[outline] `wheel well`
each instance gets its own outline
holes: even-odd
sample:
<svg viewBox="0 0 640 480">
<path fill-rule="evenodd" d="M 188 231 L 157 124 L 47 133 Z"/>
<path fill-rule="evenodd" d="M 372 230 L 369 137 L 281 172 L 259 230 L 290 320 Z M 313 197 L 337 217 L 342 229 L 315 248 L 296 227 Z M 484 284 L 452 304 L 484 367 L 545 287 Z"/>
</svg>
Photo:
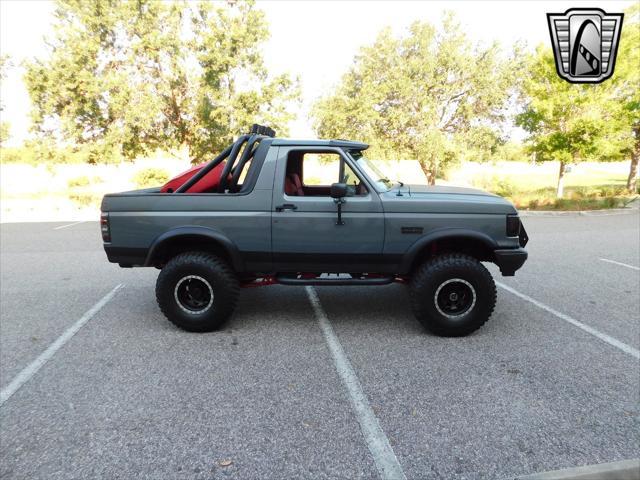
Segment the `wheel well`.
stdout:
<svg viewBox="0 0 640 480">
<path fill-rule="evenodd" d="M 153 252 L 149 263 L 154 266 L 161 267 L 178 254 L 195 251 L 210 253 L 224 260 L 230 267 L 234 268 L 233 258 L 227 248 L 219 242 L 213 239 L 200 235 L 180 235 L 163 241 Z"/>
<path fill-rule="evenodd" d="M 412 271 L 427 260 L 435 256 L 448 253 L 462 253 L 470 256 L 480 261 L 491 261 L 493 258 L 493 249 L 481 240 L 467 237 L 450 237 L 434 240 L 423 246 L 414 259 L 412 263 Z"/>
</svg>

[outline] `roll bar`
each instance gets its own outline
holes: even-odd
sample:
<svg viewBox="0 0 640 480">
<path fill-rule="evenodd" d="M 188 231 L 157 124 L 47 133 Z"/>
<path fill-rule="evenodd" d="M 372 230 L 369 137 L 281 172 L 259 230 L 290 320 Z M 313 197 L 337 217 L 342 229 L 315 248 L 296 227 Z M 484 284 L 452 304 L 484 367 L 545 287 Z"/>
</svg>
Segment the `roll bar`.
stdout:
<svg viewBox="0 0 640 480">
<path fill-rule="evenodd" d="M 243 169 L 244 165 L 252 158 L 261 140 L 266 137 L 254 134 L 249 138 L 242 154 L 239 160 L 237 165 L 233 168 L 232 173 L 232 178 L 229 185 L 232 188 L 236 186 Z M 222 186 L 222 181 L 220 183 Z"/>
<path fill-rule="evenodd" d="M 251 159 L 256 150 L 258 145 L 262 139 L 275 136 L 275 131 L 268 127 L 256 124 L 254 124 L 251 129 L 251 133 L 240 136 L 235 142 L 224 150 L 181 186 L 174 191 L 174 193 L 184 193 L 204 177 L 214 168 L 227 158 L 227 162 L 220 177 L 218 192 L 223 193 L 227 187 L 227 177 L 233 171 L 230 185 L 235 185 L 240 177 L 242 169 L 247 162 Z M 245 143 L 247 143 L 238 163 L 234 169 L 234 164 L 239 153 Z"/>
<path fill-rule="evenodd" d="M 231 151 L 228 158 L 226 163 L 222 171 L 218 187 L 218 192 L 223 194 L 227 184 L 227 178 L 243 145 L 247 142 L 251 135 L 241 135 L 232 146 Z"/>
<path fill-rule="evenodd" d="M 195 184 L 214 168 L 226 158 L 228 157 L 233 145 L 231 145 L 222 152 L 210 162 L 206 165 L 192 177 L 186 182 L 174 191 L 174 193 L 182 193 L 186 191 Z"/>
</svg>

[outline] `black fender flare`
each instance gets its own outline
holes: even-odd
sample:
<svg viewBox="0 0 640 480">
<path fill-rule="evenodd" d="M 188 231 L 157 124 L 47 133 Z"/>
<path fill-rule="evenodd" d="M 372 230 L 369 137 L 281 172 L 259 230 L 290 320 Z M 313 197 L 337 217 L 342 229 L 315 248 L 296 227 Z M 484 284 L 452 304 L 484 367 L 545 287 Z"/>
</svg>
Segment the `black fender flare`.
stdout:
<svg viewBox="0 0 640 480">
<path fill-rule="evenodd" d="M 233 267 L 235 271 L 242 271 L 243 267 L 242 257 L 236 245 L 224 234 L 212 228 L 201 226 L 180 226 L 167 231 L 158 236 L 152 243 L 149 248 L 145 262 L 145 266 L 152 266 L 154 257 L 166 242 L 175 240 L 180 237 L 199 237 L 204 239 L 223 248 L 228 255 Z"/>
<path fill-rule="evenodd" d="M 497 242 L 487 234 L 474 230 L 463 228 L 443 228 L 432 231 L 416 240 L 403 255 L 400 271 L 407 274 L 412 269 L 413 263 L 417 256 L 430 244 L 436 241 L 451 239 L 466 239 L 480 242 L 482 244 L 491 251 L 493 251 L 498 248 Z"/>
</svg>

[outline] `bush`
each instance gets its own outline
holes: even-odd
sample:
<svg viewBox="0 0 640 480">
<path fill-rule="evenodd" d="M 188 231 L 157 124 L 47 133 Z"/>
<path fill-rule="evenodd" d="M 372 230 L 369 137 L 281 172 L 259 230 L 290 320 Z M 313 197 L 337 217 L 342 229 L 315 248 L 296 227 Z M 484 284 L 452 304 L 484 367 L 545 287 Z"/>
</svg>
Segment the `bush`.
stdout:
<svg viewBox="0 0 640 480">
<path fill-rule="evenodd" d="M 625 186 L 622 185 L 618 186 L 613 185 L 609 186 L 604 186 L 600 188 L 599 193 L 600 197 L 612 197 L 627 194 Z"/>
<path fill-rule="evenodd" d="M 512 197 L 516 192 L 516 188 L 512 183 L 507 180 L 499 180 L 495 189 L 495 193 L 503 197 Z"/>
<path fill-rule="evenodd" d="M 495 185 L 497 180 L 495 176 L 482 172 L 472 179 L 472 185 L 477 188 L 488 191 L 493 191 Z"/>
<path fill-rule="evenodd" d="M 534 200 L 530 200 L 527 207 L 529 209 L 534 210 L 538 209 L 541 205 L 541 203 L 539 199 L 532 199 Z M 519 202 L 522 204 L 524 204 L 524 202 Z"/>
<path fill-rule="evenodd" d="M 99 206 L 102 199 L 102 196 L 98 194 L 88 193 L 69 193 L 68 198 L 74 202 L 77 206 L 82 208 L 92 206 L 96 207 Z"/>
<path fill-rule="evenodd" d="M 158 186 L 165 184 L 169 178 L 169 174 L 166 170 L 158 168 L 148 168 L 139 171 L 133 176 L 133 181 L 138 188 L 146 188 Z"/>
<path fill-rule="evenodd" d="M 15 163 L 35 164 L 32 158 L 25 155 L 22 149 L 14 147 L 2 147 L 0 150 L 0 162 L 4 164 Z"/>
<path fill-rule="evenodd" d="M 89 186 L 91 182 L 89 178 L 86 176 L 77 176 L 79 177 L 75 177 L 68 180 L 67 184 L 69 188 L 80 187 L 84 187 Z"/>
<path fill-rule="evenodd" d="M 60 146 L 49 140 L 42 139 L 27 141 L 22 147 L 0 147 L 0 162 L 4 164 L 15 163 L 27 164 L 35 166 L 42 165 L 73 164 L 117 164 L 123 162 L 123 157 L 115 146 L 103 144 L 89 144 L 74 146 Z"/>
</svg>

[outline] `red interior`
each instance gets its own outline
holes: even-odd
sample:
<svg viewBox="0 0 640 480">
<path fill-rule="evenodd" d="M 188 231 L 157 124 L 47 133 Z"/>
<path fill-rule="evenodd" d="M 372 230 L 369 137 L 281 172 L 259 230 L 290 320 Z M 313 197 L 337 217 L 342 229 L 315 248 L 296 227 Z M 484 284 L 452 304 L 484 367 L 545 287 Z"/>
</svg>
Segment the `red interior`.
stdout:
<svg viewBox="0 0 640 480">
<path fill-rule="evenodd" d="M 300 177 L 297 173 L 291 173 L 286 176 L 285 181 L 285 194 L 293 196 L 303 196 L 305 195 Z"/>
<path fill-rule="evenodd" d="M 219 184 L 222 171 L 226 162 L 222 162 L 205 175 L 205 176 L 187 190 L 188 193 L 211 193 L 216 192 Z M 194 175 L 200 171 L 207 163 L 205 163 L 195 166 L 171 179 L 161 188 L 161 193 L 172 193 L 178 188 L 186 182 Z"/>
</svg>

